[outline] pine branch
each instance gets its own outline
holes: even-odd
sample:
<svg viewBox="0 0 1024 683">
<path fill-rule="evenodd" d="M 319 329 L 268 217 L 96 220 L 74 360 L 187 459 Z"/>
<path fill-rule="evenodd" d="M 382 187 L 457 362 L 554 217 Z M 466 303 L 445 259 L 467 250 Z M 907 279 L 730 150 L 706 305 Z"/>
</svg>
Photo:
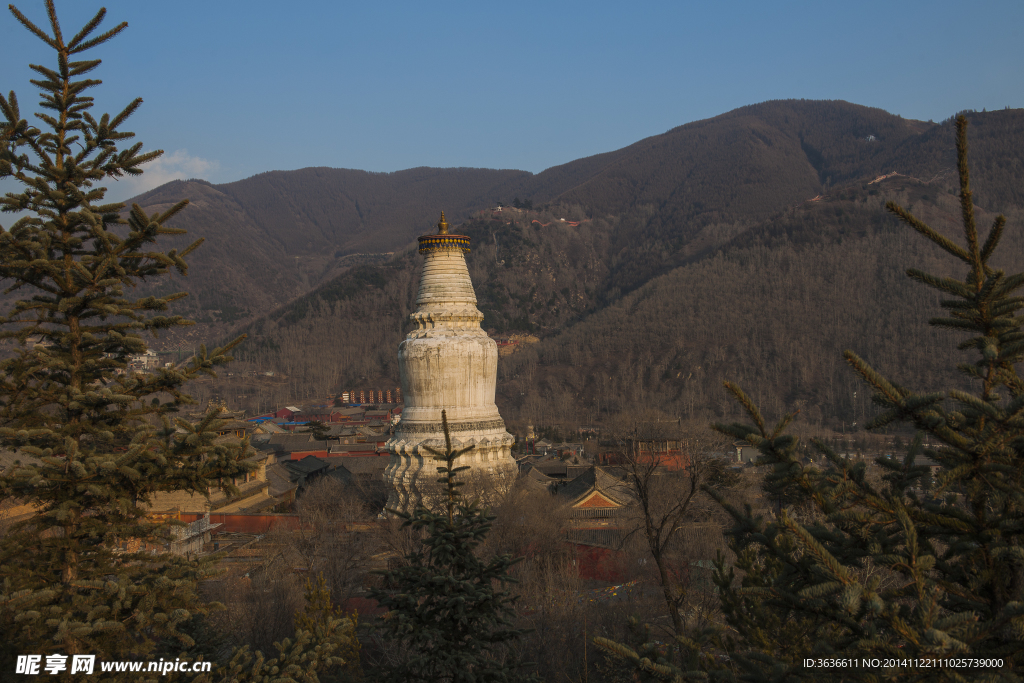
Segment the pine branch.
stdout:
<svg viewBox="0 0 1024 683">
<path fill-rule="evenodd" d="M 768 434 L 764 421 L 758 409 L 754 404 L 738 386 L 731 382 L 727 381 L 723 383 L 726 388 L 744 408 L 753 420 L 761 436 L 767 438 Z"/>
<path fill-rule="evenodd" d="M 23 26 L 42 40 L 48 45 L 56 50 L 58 46 L 54 39 L 40 29 L 17 9 L 14 5 L 9 5 L 9 10 Z M 52 0 L 48 3 L 52 8 Z"/>
<path fill-rule="evenodd" d="M 967 155 L 968 149 L 966 132 L 968 123 L 966 117 L 960 115 L 956 120 L 957 139 L 956 143 L 957 153 L 957 163 L 960 185 L 960 198 L 962 218 L 964 232 L 970 251 L 970 258 L 965 259 L 972 267 L 972 276 L 969 282 L 980 283 L 983 277 L 983 263 L 979 251 L 977 230 L 974 217 L 972 193 L 970 189 Z"/>
<path fill-rule="evenodd" d="M 948 253 L 965 262 L 970 263 L 971 259 L 971 254 L 948 239 L 935 231 L 894 202 L 890 201 L 886 203 L 886 209 L 936 244 Z"/>
</svg>

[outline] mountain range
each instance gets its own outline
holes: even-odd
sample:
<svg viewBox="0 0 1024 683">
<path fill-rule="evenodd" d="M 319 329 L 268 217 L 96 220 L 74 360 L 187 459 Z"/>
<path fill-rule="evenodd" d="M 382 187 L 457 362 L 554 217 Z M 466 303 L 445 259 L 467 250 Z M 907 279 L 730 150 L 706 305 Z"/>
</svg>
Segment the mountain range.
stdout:
<svg viewBox="0 0 1024 683">
<path fill-rule="evenodd" d="M 939 381 L 937 363 L 913 361 L 949 341 L 923 325 L 935 297 L 906 283 L 901 270 L 924 262 L 941 271 L 947 266 L 883 211 L 887 198 L 909 206 L 947 232 L 957 227 L 954 133 L 952 124 L 909 120 L 875 109 L 839 101 L 784 100 L 756 104 L 682 126 L 615 151 L 570 162 L 536 174 L 513 170 L 420 168 L 390 173 L 321 168 L 266 173 L 222 186 L 196 180 L 171 182 L 132 200 L 152 212 L 186 197 L 192 202 L 173 223 L 207 242 L 192 256 L 187 280 L 162 284 L 191 292 L 180 310 L 202 322 L 191 338 L 220 339 L 242 330 L 252 337 L 240 355 L 243 364 L 274 369 L 291 379 L 277 388 L 282 400 L 305 390 L 321 396 L 345 385 L 397 386 L 396 352 L 419 278 L 414 238 L 432 230 L 441 210 L 475 245 L 468 259 L 487 328 L 496 334 L 529 333 L 540 339 L 501 359 L 499 406 L 512 421 L 549 421 L 574 426 L 644 403 L 672 416 L 703 417 L 725 415 L 721 379 L 743 379 L 780 409 L 800 403 L 821 424 L 853 423 L 869 408 L 837 354 L 851 345 L 927 382 Z M 1020 254 L 1020 218 L 1024 204 L 1024 111 L 968 112 L 972 183 L 981 215 L 1004 212 L 1009 218 L 1008 247 Z M 189 344 L 173 336 L 156 345 Z"/>
</svg>

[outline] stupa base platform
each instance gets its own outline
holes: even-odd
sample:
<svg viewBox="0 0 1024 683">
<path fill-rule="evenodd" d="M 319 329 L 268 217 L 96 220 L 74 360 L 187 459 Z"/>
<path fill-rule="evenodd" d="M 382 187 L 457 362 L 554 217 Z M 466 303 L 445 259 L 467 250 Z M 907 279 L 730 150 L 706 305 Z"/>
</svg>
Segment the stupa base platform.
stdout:
<svg viewBox="0 0 1024 683">
<path fill-rule="evenodd" d="M 441 476 L 436 468 L 445 466 L 428 448 L 443 454 L 446 446 L 443 433 L 423 434 L 409 434 L 402 431 L 388 441 L 387 446 L 392 453 L 391 462 L 383 474 L 389 485 L 388 511 L 410 512 L 418 507 L 437 509 L 443 501 L 444 487 L 438 480 Z M 459 491 L 468 500 L 479 498 L 486 505 L 491 505 L 503 496 L 511 486 L 517 474 L 517 464 L 510 454 L 515 439 L 504 430 L 504 423 L 497 419 L 497 429 L 490 425 L 492 433 L 481 433 L 479 423 L 468 423 L 463 429 L 467 433 L 463 439 L 458 436 L 459 423 L 450 425 L 453 449 L 457 451 L 472 445 L 473 449 L 459 457 L 455 462 L 456 467 L 467 466 L 471 469 L 459 474 L 458 480 L 464 484 Z"/>
</svg>

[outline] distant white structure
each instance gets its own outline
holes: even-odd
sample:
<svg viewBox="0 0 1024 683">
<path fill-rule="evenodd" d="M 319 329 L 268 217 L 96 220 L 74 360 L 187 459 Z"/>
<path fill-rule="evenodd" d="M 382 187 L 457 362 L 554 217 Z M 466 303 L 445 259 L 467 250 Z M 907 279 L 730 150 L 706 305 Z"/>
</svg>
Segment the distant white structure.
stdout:
<svg viewBox="0 0 1024 683">
<path fill-rule="evenodd" d="M 417 326 L 400 345 L 398 354 L 404 409 L 391 439 L 386 443 L 392 459 L 384 475 L 390 486 L 387 508 L 407 512 L 422 504 L 430 505 L 431 491 L 437 490 L 438 464 L 424 446 L 443 451 L 445 446 L 441 414 L 445 410 L 454 449 L 474 445 L 474 449 L 460 458 L 458 464 L 472 467 L 467 475 L 488 474 L 507 478 L 517 468 L 510 452 L 515 439 L 509 434 L 494 402 L 497 372 L 497 344 L 479 327 L 484 315 L 476 307 L 477 300 L 463 254 L 469 251 L 470 237 L 450 234 L 442 212 L 437 234 L 419 237 L 419 251 L 425 258 L 415 312 L 410 316 Z"/>
<path fill-rule="evenodd" d="M 158 354 L 152 350 L 146 350 L 144 353 L 131 356 L 129 359 L 130 363 L 140 368 L 145 369 L 155 368 L 159 367 L 159 361 Z"/>
</svg>

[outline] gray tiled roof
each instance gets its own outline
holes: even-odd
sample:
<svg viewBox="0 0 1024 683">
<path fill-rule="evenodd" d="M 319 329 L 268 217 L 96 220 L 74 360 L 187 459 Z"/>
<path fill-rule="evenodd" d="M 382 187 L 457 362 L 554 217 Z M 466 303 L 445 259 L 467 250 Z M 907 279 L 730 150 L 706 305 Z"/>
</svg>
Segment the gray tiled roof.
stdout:
<svg viewBox="0 0 1024 683">
<path fill-rule="evenodd" d="M 590 465 L 567 465 L 566 470 L 566 475 L 567 479 L 573 479 L 582 474 L 592 466 Z"/>
<path fill-rule="evenodd" d="M 296 487 L 292 474 L 282 462 L 271 466 L 267 470 L 267 480 L 269 484 L 270 495 L 275 496 L 279 496 Z"/>
<path fill-rule="evenodd" d="M 528 464 L 524 466 L 524 473 L 522 480 L 526 486 L 534 490 L 541 490 L 550 492 L 553 484 L 558 481 L 548 476 L 531 465 Z"/>
<path fill-rule="evenodd" d="M 379 456 L 347 456 L 330 459 L 333 461 L 338 461 L 338 466 L 343 466 L 352 474 L 383 472 L 390 462 L 390 455 L 381 455 Z"/>
<path fill-rule="evenodd" d="M 355 429 L 346 423 L 332 423 L 328 432 L 331 437 L 346 436 L 350 436 L 356 433 Z"/>
<path fill-rule="evenodd" d="M 567 475 L 568 467 L 563 462 L 542 462 L 534 464 L 534 468 L 550 476 L 559 477 L 564 477 Z"/>
<path fill-rule="evenodd" d="M 302 433 L 298 434 L 273 434 L 266 444 L 263 448 L 267 450 L 272 450 L 278 452 L 292 452 L 301 451 L 328 450 L 329 446 L 328 441 L 318 441 L 313 439 L 311 434 L 307 433 Z"/>
<path fill-rule="evenodd" d="M 290 432 L 288 433 L 270 435 L 269 443 L 276 445 L 281 444 L 289 444 L 294 443 L 307 442 L 312 438 L 311 434 L 307 432 L 295 434 Z"/>
<path fill-rule="evenodd" d="M 366 411 L 361 408 L 343 408 L 334 408 L 332 411 L 343 415 L 353 416 L 354 415 L 361 415 Z"/>
<path fill-rule="evenodd" d="M 311 455 L 301 460 L 290 460 L 283 463 L 286 469 L 296 474 L 302 475 L 306 475 L 328 469 L 331 466 L 324 460 Z"/>
<path fill-rule="evenodd" d="M 622 480 L 606 472 L 600 467 L 592 466 L 570 481 L 557 485 L 556 493 L 568 502 L 575 501 L 592 490 L 598 490 L 615 501 L 623 505 L 628 505 L 634 502 L 634 497 Z"/>
<path fill-rule="evenodd" d="M 566 540 L 575 544 L 619 550 L 623 547 L 628 531 L 623 529 L 615 528 L 606 528 L 602 529 L 569 529 L 566 533 Z"/>
<path fill-rule="evenodd" d="M 376 441 L 348 444 L 338 443 L 331 443 L 330 450 L 330 454 L 348 454 L 363 453 L 361 454 L 375 453 L 377 449 Z"/>
</svg>

